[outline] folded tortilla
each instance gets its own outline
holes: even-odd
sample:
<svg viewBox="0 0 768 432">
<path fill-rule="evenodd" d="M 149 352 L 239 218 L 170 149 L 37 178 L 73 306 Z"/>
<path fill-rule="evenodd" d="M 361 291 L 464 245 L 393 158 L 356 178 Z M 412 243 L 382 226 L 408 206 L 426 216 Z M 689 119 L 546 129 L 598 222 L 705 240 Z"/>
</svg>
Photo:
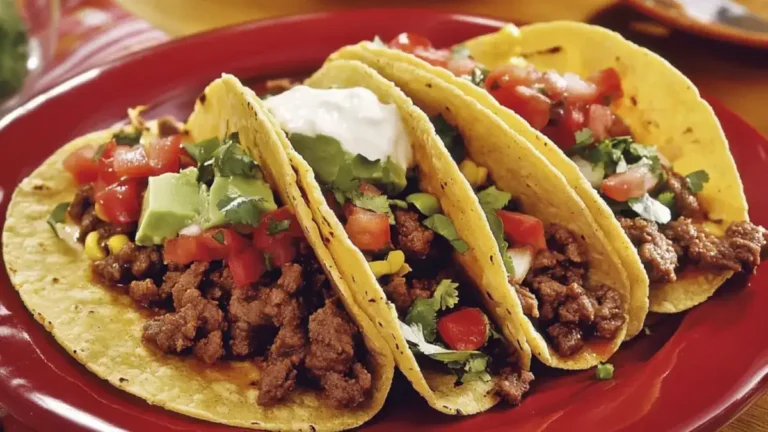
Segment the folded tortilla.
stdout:
<svg viewBox="0 0 768 432">
<path fill-rule="evenodd" d="M 394 370 L 394 360 L 388 347 L 372 323 L 352 299 L 349 289 L 320 238 L 320 234 L 306 203 L 298 192 L 295 175 L 273 169 L 273 164 L 264 162 L 273 155 L 251 154 L 284 203 L 293 209 L 307 239 L 340 297 L 348 314 L 357 325 L 364 339 L 368 355 L 365 363 L 373 378 L 371 398 L 354 409 L 337 408 L 324 399 L 320 392 L 300 387 L 275 406 L 263 407 L 256 404 L 258 392 L 252 383 L 259 379 L 261 369 L 254 361 L 228 361 L 208 366 L 195 359 L 162 354 L 152 350 L 142 342 L 142 327 L 150 318 L 138 308 L 127 294 L 91 282 L 89 260 L 57 237 L 45 221 L 57 203 L 70 200 L 76 192 L 76 184 L 62 166 L 62 161 L 77 148 L 107 142 L 118 128 L 89 134 L 66 144 L 25 179 L 13 194 L 3 234 L 3 252 L 8 274 L 28 309 L 68 352 L 92 372 L 119 388 L 163 408 L 205 420 L 239 427 L 269 430 L 341 430 L 355 427 L 369 420 L 381 409 L 390 388 Z M 252 113 L 243 111 L 221 79 L 207 87 L 186 127 L 194 138 L 204 139 L 239 130 L 241 139 L 249 150 L 255 148 L 252 140 L 277 138 L 267 123 L 251 122 Z"/>
</svg>

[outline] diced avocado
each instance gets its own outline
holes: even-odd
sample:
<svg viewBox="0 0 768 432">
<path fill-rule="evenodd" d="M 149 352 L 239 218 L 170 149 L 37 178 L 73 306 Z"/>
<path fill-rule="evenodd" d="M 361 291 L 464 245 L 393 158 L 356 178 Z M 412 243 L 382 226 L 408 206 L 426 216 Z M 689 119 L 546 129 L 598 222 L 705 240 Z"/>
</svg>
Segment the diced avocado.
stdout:
<svg viewBox="0 0 768 432">
<path fill-rule="evenodd" d="M 211 187 L 207 207 L 207 216 L 202 222 L 204 229 L 233 222 L 242 223 L 244 219 L 258 222 L 262 215 L 277 208 L 272 191 L 265 181 L 254 178 L 232 177 L 216 177 Z M 239 211 L 253 213 L 237 220 L 231 220 L 220 208 L 220 203 L 231 201 L 236 207 L 238 202 L 247 203 Z M 237 200 L 242 197 L 246 200 Z"/>
<path fill-rule="evenodd" d="M 144 196 L 141 215 L 136 236 L 136 244 L 143 245 L 161 244 L 165 239 L 177 236 L 180 230 L 194 222 L 198 217 L 200 210 L 199 187 L 196 180 L 198 173 L 196 168 L 188 168 L 178 173 L 168 173 L 149 178 L 147 189 Z"/>
</svg>

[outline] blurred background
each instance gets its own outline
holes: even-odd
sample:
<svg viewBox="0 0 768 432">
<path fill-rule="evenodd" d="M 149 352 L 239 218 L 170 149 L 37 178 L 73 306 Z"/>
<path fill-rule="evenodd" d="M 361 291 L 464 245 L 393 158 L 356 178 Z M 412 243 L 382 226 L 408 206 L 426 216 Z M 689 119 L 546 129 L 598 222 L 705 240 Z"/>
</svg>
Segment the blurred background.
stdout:
<svg viewBox="0 0 768 432">
<path fill-rule="evenodd" d="M 768 134 L 768 0 L 376 0 L 0 0 L 0 118 L 14 108 L 81 72 L 168 40 L 246 21 L 361 7 L 409 7 L 432 8 L 501 19 L 520 24 L 563 19 L 592 22 L 620 32 L 627 38 L 660 54 L 681 70 L 708 96 L 718 99 L 764 134 Z M 761 430 L 768 431 L 768 399 L 764 398 L 728 426 L 728 432 Z M 6 420 L 0 423 L 0 432 L 5 422 L 7 431 L 14 430 Z"/>
</svg>

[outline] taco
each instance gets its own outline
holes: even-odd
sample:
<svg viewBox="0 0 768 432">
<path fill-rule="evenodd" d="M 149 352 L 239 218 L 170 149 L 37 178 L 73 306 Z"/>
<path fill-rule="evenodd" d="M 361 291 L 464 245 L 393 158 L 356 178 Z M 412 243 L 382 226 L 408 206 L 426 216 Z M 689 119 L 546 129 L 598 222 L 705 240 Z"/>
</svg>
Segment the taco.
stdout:
<svg viewBox="0 0 768 432">
<path fill-rule="evenodd" d="M 294 176 L 272 170 L 274 155 L 250 152 L 256 139 L 274 139 L 270 125 L 245 122 L 220 79 L 207 86 L 186 126 L 167 118 L 145 124 L 138 110 L 129 110 L 132 125 L 88 134 L 65 145 L 25 179 L 14 193 L 3 234 L 3 252 L 9 274 L 27 308 L 79 362 L 111 384 L 164 408 L 209 421 L 241 427 L 274 430 L 339 430 L 355 427 L 372 418 L 381 408 L 389 390 L 394 370 L 393 356 L 372 323 L 354 301 L 321 239 L 306 203 L 297 191 Z"/>
<path fill-rule="evenodd" d="M 530 142 L 563 176 L 581 198 L 614 247 L 631 279 L 633 306 L 628 333 L 631 338 L 642 329 L 641 298 L 649 295 L 650 311 L 670 313 L 685 310 L 704 301 L 735 272 L 752 272 L 760 262 L 761 250 L 765 248 L 764 230 L 750 223 L 743 188 L 722 129 L 710 106 L 702 99 L 693 84 L 665 60 L 606 29 L 581 23 L 557 22 L 516 27 L 508 26 L 496 33 L 475 38 L 450 49 L 434 49 L 426 38 L 402 33 L 385 47 L 380 43 L 364 43 L 341 50 L 334 58 L 357 58 L 368 63 L 403 62 L 450 83 L 494 113 L 521 136 Z"/>
</svg>

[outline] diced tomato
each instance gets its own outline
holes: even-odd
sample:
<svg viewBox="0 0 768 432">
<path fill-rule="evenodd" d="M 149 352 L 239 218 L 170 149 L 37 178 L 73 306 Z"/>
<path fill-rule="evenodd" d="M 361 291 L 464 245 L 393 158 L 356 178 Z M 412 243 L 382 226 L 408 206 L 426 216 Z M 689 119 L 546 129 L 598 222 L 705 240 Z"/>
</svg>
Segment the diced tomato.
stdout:
<svg viewBox="0 0 768 432">
<path fill-rule="evenodd" d="M 348 212 L 345 205 L 345 212 L 348 213 L 345 229 L 349 237 L 353 244 L 363 251 L 368 252 L 373 252 L 382 250 L 391 246 L 391 237 L 389 221 L 387 215 L 371 211 L 350 205 Z"/>
<path fill-rule="evenodd" d="M 98 161 L 93 159 L 97 148 L 86 146 L 78 149 L 71 153 L 64 159 L 63 164 L 64 169 L 70 173 L 74 178 L 77 184 L 81 185 L 90 183 L 94 181 L 98 178 L 99 170 L 99 166 Z"/>
<path fill-rule="evenodd" d="M 581 106 L 567 104 L 551 111 L 552 115 L 552 121 L 541 131 L 554 142 L 559 147 L 564 150 L 567 150 L 575 144 L 575 133 L 585 127 L 586 121 L 583 109 Z"/>
<path fill-rule="evenodd" d="M 141 211 L 142 194 L 146 186 L 145 183 L 134 179 L 125 179 L 110 185 L 98 192 L 95 196 L 96 203 L 101 205 L 105 216 L 109 222 L 124 223 L 138 221 Z"/>
<path fill-rule="evenodd" d="M 508 240 L 516 246 L 532 246 L 536 251 L 546 249 L 546 241 L 544 235 L 544 226 L 542 221 L 535 217 L 521 213 L 502 210 L 497 210 L 497 214 L 502 220 L 505 234 Z"/>
<path fill-rule="evenodd" d="M 207 231 L 201 235 L 203 244 L 206 246 L 209 252 L 208 256 L 209 260 L 219 260 L 224 259 L 233 253 L 237 253 L 249 246 L 249 240 L 242 236 L 232 229 L 226 228 L 218 228 Z"/>
<path fill-rule="evenodd" d="M 266 269 L 266 265 L 263 253 L 252 247 L 248 247 L 236 253 L 231 254 L 227 260 L 234 281 L 237 286 L 244 286 L 258 281 Z"/>
<path fill-rule="evenodd" d="M 486 79 L 486 88 L 490 90 L 495 87 L 513 87 L 522 86 L 531 87 L 541 81 L 543 74 L 532 66 L 520 66 L 511 64 L 498 67 L 489 73 Z"/>
<path fill-rule="evenodd" d="M 598 89 L 596 85 L 583 79 L 578 75 L 571 73 L 563 73 L 563 78 L 566 82 L 566 98 L 569 104 L 586 104 L 593 103 L 598 96 Z"/>
<path fill-rule="evenodd" d="M 98 181 L 105 187 L 120 180 L 120 176 L 115 172 L 114 165 L 114 156 L 117 150 L 117 146 L 116 141 L 112 140 L 106 144 L 102 153 L 98 161 L 99 169 L 99 174 Z"/>
<path fill-rule="evenodd" d="M 588 80 L 597 86 L 597 97 L 593 102 L 605 105 L 610 105 L 611 101 L 622 97 L 623 93 L 620 76 L 615 68 L 609 68 L 596 72 L 589 77 Z"/>
<path fill-rule="evenodd" d="M 646 166 L 632 167 L 627 172 L 615 174 L 602 181 L 601 188 L 602 193 L 614 200 L 623 202 L 633 198 L 641 197 L 655 186 L 658 180 L 649 170 Z"/>
<path fill-rule="evenodd" d="M 153 175 L 159 175 L 165 173 L 174 173 L 179 171 L 181 159 L 186 152 L 181 145 L 182 135 L 173 135 L 168 137 L 153 140 L 147 147 L 146 151 L 150 165 L 153 171 Z"/>
<path fill-rule="evenodd" d="M 184 265 L 197 261 L 207 262 L 211 261 L 211 251 L 203 235 L 197 236 L 182 236 L 166 239 L 164 243 L 163 257 L 165 262 Z"/>
<path fill-rule="evenodd" d="M 377 196 L 382 195 L 382 192 L 376 187 L 371 184 L 362 181 L 358 188 L 359 192 L 366 196 Z"/>
<path fill-rule="evenodd" d="M 264 216 L 260 222 L 253 235 L 253 243 L 255 248 L 263 252 L 265 256 L 269 257 L 270 265 L 274 267 L 278 267 L 293 261 L 297 253 L 297 240 L 303 238 L 304 234 L 295 216 L 286 205 Z M 271 234 L 269 232 L 269 226 L 275 222 L 289 220 L 290 224 L 286 230 Z"/>
<path fill-rule="evenodd" d="M 549 121 L 552 102 L 548 97 L 531 87 L 541 78 L 541 74 L 533 68 L 508 65 L 497 69 L 490 73 L 485 82 L 487 91 L 501 104 L 515 112 L 526 120 L 535 129 L 540 130 L 546 126 Z"/>
<path fill-rule="evenodd" d="M 119 145 L 117 148 L 114 156 L 113 163 L 115 174 L 120 177 L 135 178 L 145 178 L 153 175 L 154 171 L 149 162 L 144 146 L 140 145 L 130 146 Z"/>
<path fill-rule="evenodd" d="M 389 48 L 400 50 L 406 52 L 411 53 L 418 48 L 432 48 L 432 43 L 424 36 L 418 34 L 405 32 L 399 34 L 388 43 Z"/>
<path fill-rule="evenodd" d="M 459 351 L 465 351 L 476 350 L 482 347 L 485 343 L 488 337 L 489 331 L 489 323 L 487 318 L 483 312 L 477 308 L 465 308 L 439 318 L 437 322 L 437 329 L 440 336 L 444 343 L 451 349 Z"/>
<path fill-rule="evenodd" d="M 610 129 L 614 122 L 614 116 L 609 107 L 597 104 L 593 104 L 589 106 L 589 110 L 587 116 L 587 126 L 592 132 L 594 138 L 598 140 L 604 139 L 610 136 Z"/>
<path fill-rule="evenodd" d="M 559 101 L 565 98 L 568 82 L 560 75 L 554 71 L 545 71 L 538 80 L 544 87 L 547 97 L 553 101 Z"/>
<path fill-rule="evenodd" d="M 626 123 L 625 124 L 619 116 L 615 115 L 613 117 L 613 121 L 608 131 L 609 137 L 631 136 L 631 131 Z"/>
</svg>

